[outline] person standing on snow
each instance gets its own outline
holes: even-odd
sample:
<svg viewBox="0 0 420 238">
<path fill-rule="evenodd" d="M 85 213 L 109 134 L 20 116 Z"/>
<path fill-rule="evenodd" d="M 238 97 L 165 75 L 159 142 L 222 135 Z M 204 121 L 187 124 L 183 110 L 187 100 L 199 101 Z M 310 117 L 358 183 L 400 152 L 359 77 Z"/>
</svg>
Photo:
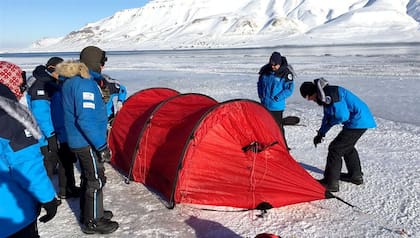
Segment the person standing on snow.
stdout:
<svg viewBox="0 0 420 238">
<path fill-rule="evenodd" d="M 290 150 L 288 146 L 284 132 L 283 119 L 283 112 L 286 107 L 286 99 L 292 95 L 294 90 L 294 73 L 292 67 L 288 64 L 287 59 L 278 52 L 273 52 L 269 59 L 269 63 L 262 67 L 259 72 L 259 77 L 257 85 L 258 93 L 261 103 L 265 108 L 269 110 L 276 121 L 282 133 L 286 147 Z"/>
<path fill-rule="evenodd" d="M 90 73 L 98 84 L 100 86 L 103 98 L 106 104 L 108 121 L 111 125 L 116 114 L 122 107 L 123 103 L 126 99 L 127 93 L 126 87 L 116 80 L 105 74 L 102 74 L 100 65 L 98 62 L 102 57 L 101 53 L 98 49 L 93 46 L 89 46 L 84 49 L 80 54 L 80 62 L 84 63 L 89 69 Z M 116 98 L 116 103 L 114 102 L 114 98 Z M 107 59 L 105 56 L 105 62 Z"/>
<path fill-rule="evenodd" d="M 323 179 L 317 180 L 331 192 L 339 192 L 339 179 L 358 185 L 363 184 L 363 175 L 359 156 L 355 146 L 360 137 L 365 133 L 368 128 L 375 128 L 376 124 L 374 118 L 367 105 L 353 93 L 343 87 L 330 85 L 324 78 L 314 79 L 314 82 L 305 82 L 301 84 L 300 91 L 302 97 L 315 102 L 319 105 L 323 107 L 324 114 L 321 126 L 313 140 L 315 147 L 322 141 L 326 134 L 334 125 L 343 124 L 343 128 L 333 141 L 329 145 L 326 165 Z M 347 167 L 348 173 L 340 173 L 342 168 L 342 157 Z"/>
<path fill-rule="evenodd" d="M 38 238 L 37 219 L 41 206 L 47 211 L 39 220 L 46 223 L 56 215 L 58 205 L 54 188 L 45 170 L 39 140 L 42 136 L 41 132 L 28 109 L 18 102 L 23 95 L 25 81 L 24 73 L 17 65 L 4 61 L 0 61 L 0 173 L 0 237 L 29 238 Z"/>
<path fill-rule="evenodd" d="M 58 76 L 54 71 L 57 64 L 63 62 L 63 58 L 53 57 L 48 60 L 46 65 L 38 65 L 33 72 L 34 81 L 27 91 L 27 100 L 28 106 L 32 112 L 43 134 L 45 144 L 41 149 L 44 156 L 44 163 L 49 177 L 53 181 L 53 173 L 58 162 L 58 178 L 59 190 L 58 197 L 63 199 L 73 197 L 79 197 L 80 192 L 80 188 L 75 186 L 74 169 L 75 156 L 68 148 L 66 135 L 64 129 L 63 120 L 64 122 L 61 98 L 61 85 L 58 81 Z"/>
<path fill-rule="evenodd" d="M 95 79 L 100 87 L 102 92 L 104 101 L 106 102 L 108 120 L 112 125 L 112 121 L 116 114 L 122 107 L 123 103 L 126 99 L 127 93 L 126 87 L 118 81 L 105 74 L 102 74 L 102 78 Z M 114 98 L 116 98 L 116 103 L 114 102 Z"/>
<path fill-rule="evenodd" d="M 74 62 L 64 62 L 57 65 L 56 72 L 61 76 L 66 77 L 62 89 L 62 98 L 64 113 L 64 123 L 68 139 L 68 145 L 75 154 L 79 162 L 81 169 L 81 174 L 80 221 L 82 224 L 82 231 L 87 234 L 108 234 L 113 232 L 118 229 L 118 223 L 111 220 L 113 213 L 104 209 L 103 204 L 103 188 L 106 182 L 104 162 L 110 162 L 111 154 L 107 144 L 107 120 L 106 107 L 99 88 L 94 78 L 100 75 L 100 73 L 106 62 L 106 53 L 93 45 L 82 50 L 81 54 L 86 54 L 97 59 L 95 65 L 99 68 L 99 72 L 90 71 L 84 63 Z"/>
</svg>

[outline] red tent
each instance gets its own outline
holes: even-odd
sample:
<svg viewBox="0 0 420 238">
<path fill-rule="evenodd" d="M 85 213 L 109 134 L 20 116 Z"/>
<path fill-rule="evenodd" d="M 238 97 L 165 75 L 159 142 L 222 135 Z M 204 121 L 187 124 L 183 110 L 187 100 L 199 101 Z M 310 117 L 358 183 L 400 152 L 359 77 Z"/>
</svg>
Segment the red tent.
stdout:
<svg viewBox="0 0 420 238">
<path fill-rule="evenodd" d="M 111 162 L 113 164 L 124 171 L 128 171 L 130 170 L 132 158 L 135 152 L 139 135 L 154 108 L 162 101 L 172 96 L 180 94 L 176 91 L 168 88 L 150 88 L 138 92 L 129 97 L 124 103 L 124 105 L 118 113 L 114 120 L 113 125 L 115 129 L 110 131 L 108 138 L 109 146 L 113 154 Z M 114 159 L 118 157 L 118 161 Z"/>
<path fill-rule="evenodd" d="M 221 103 L 201 94 L 180 94 L 168 98 L 155 107 L 153 112 L 138 117 L 149 117 L 144 122 L 140 133 L 129 138 L 137 143 L 133 156 L 123 157 L 113 150 L 124 151 L 123 144 L 110 145 L 113 153 L 112 164 L 118 167 L 136 181 L 140 182 L 160 193 L 171 209 L 177 203 L 186 203 L 236 207 L 241 208 L 255 208 L 260 204 L 265 202 L 275 207 L 325 198 L 325 189 L 292 158 L 285 146 L 280 130 L 270 113 L 258 103 L 250 100 L 234 100 Z M 127 130 L 125 122 L 112 127 L 111 136 Z M 130 160 L 131 168 L 121 166 L 120 160 Z M 122 111 L 117 114 L 117 119 L 126 112 Z"/>
</svg>

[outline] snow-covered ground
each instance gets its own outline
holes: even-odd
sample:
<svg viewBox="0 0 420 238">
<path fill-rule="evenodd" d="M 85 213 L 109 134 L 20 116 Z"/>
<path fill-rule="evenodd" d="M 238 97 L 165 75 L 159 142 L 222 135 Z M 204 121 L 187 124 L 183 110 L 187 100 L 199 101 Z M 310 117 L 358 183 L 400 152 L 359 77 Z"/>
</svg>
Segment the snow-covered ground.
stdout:
<svg viewBox="0 0 420 238">
<path fill-rule="evenodd" d="M 177 237 L 181 238 L 196 237 L 253 237 L 257 234 L 266 232 L 288 237 L 420 237 L 420 231 L 420 106 L 420 45 L 404 45 L 315 47 L 262 49 L 182 51 L 131 52 L 109 53 L 106 68 L 104 72 L 121 81 L 128 89 L 130 94 L 142 89 L 153 87 L 169 87 L 184 93 L 194 92 L 208 95 L 221 102 L 229 99 L 242 98 L 257 100 L 256 86 L 258 69 L 266 63 L 272 51 L 277 50 L 287 57 L 297 73 L 295 94 L 289 99 L 285 115 L 301 116 L 301 126 L 286 126 L 286 134 L 292 155 L 314 178 L 322 178 L 328 145 L 339 130 L 338 126 L 329 132 L 323 144 L 315 148 L 311 143 L 322 118 L 322 108 L 303 99 L 298 92 L 301 82 L 324 76 L 332 84 L 342 85 L 360 96 L 370 107 L 376 118 L 378 127 L 367 131 L 357 144 L 365 177 L 365 184 L 358 186 L 342 182 L 337 196 L 359 208 L 352 208 L 335 199 L 322 200 L 271 209 L 261 218 L 257 217 L 260 211 L 234 212 L 204 211 L 190 205 L 179 204 L 172 210 L 168 210 L 153 193 L 141 184 L 135 183 L 125 184 L 121 175 L 109 165 L 105 166 L 108 180 L 104 190 L 106 208 L 113 211 L 120 227 L 115 233 L 101 237 Z M 68 199 L 60 206 L 57 215 L 51 222 L 39 225 L 40 237 L 84 237 L 77 222 L 79 208 L 78 199 Z M 6 60 L 16 63 L 29 72 L 37 65 L 45 63 L 51 55 L 41 55 L 25 56 L 27 57 L 0 56 L 0 60 Z M 78 54 L 66 54 L 61 57 L 68 59 L 77 59 Z"/>
</svg>

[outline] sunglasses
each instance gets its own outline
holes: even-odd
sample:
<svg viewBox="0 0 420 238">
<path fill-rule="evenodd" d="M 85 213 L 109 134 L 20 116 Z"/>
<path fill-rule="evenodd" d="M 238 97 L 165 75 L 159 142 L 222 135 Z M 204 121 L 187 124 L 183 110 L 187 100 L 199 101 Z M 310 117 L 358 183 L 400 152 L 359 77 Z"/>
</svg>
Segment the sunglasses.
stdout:
<svg viewBox="0 0 420 238">
<path fill-rule="evenodd" d="M 46 70 L 50 73 L 54 72 L 56 68 L 55 66 L 48 66 Z"/>
<path fill-rule="evenodd" d="M 28 88 L 26 75 L 26 71 L 22 71 L 21 76 L 23 81 L 21 85 L 19 86 L 21 93 L 25 92 L 27 89 Z"/>
</svg>

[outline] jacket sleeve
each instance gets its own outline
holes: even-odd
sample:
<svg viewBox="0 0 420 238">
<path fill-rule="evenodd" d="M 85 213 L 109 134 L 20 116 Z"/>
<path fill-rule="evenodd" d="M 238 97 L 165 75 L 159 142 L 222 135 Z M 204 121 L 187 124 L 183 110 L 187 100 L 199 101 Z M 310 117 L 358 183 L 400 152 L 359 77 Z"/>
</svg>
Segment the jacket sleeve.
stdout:
<svg viewBox="0 0 420 238">
<path fill-rule="evenodd" d="M 35 144 L 14 152 L 10 151 L 6 156 L 10 166 L 11 175 L 14 179 L 21 187 L 25 189 L 34 197 L 41 203 L 45 203 L 51 201 L 55 196 L 55 190 L 46 172 L 43 161 L 43 157 L 40 151 L 39 144 Z"/>
<path fill-rule="evenodd" d="M 261 100 L 263 96 L 262 83 L 262 77 L 264 76 L 260 75 L 258 79 L 257 86 L 257 87 L 258 96 Z"/>
<path fill-rule="evenodd" d="M 332 126 L 343 123 L 349 119 L 350 115 L 350 113 L 346 105 L 343 101 L 338 101 L 340 102 L 336 102 L 331 105 L 324 107 L 324 115 L 321 127 L 318 132 L 324 135 L 330 130 Z"/>
<path fill-rule="evenodd" d="M 125 86 L 120 84 L 119 86 L 120 88 L 118 95 L 118 101 L 124 102 L 126 100 L 127 92 L 126 88 Z"/>
<path fill-rule="evenodd" d="M 40 149 L 40 145 L 36 139 L 32 135 L 25 133 L 25 128 L 18 122 L 10 117 L 2 117 L 2 122 L 0 126 L 0 159 L 8 168 L 10 176 L 22 189 L 27 191 L 37 200 L 42 203 L 51 201 L 55 195 L 55 190 L 45 170 L 43 159 Z"/>
<path fill-rule="evenodd" d="M 98 150 L 106 145 L 106 138 L 107 120 L 106 107 L 104 103 L 99 89 L 95 81 L 91 80 L 85 80 L 81 90 L 78 90 L 76 97 L 76 105 L 77 123 L 80 127 L 82 132 L 87 139 L 94 148 Z"/>
<path fill-rule="evenodd" d="M 282 90 L 276 95 L 274 96 L 278 99 L 276 100 L 279 101 L 284 100 L 292 95 L 294 90 L 294 81 L 292 80 L 286 80 L 283 84 L 283 90 Z"/>
<path fill-rule="evenodd" d="M 265 65 L 261 67 L 258 74 L 259 74 L 258 82 L 257 83 L 258 97 L 262 100 L 264 96 L 264 85 L 263 80 L 264 82 L 264 77 L 270 73 L 271 71 L 271 65 L 269 64 L 265 64 Z"/>
<path fill-rule="evenodd" d="M 32 100 L 30 103 L 30 107 L 32 111 L 32 113 L 36 120 L 40 129 L 45 137 L 50 137 L 53 133 L 54 135 L 54 129 L 52 120 L 51 115 L 51 110 L 50 101 L 46 100 Z"/>
<path fill-rule="evenodd" d="M 333 104 L 334 110 L 334 115 L 332 118 L 330 123 L 334 125 L 340 124 L 346 122 L 350 117 L 350 112 L 344 100 L 340 100 L 342 101 L 336 102 Z"/>
</svg>

